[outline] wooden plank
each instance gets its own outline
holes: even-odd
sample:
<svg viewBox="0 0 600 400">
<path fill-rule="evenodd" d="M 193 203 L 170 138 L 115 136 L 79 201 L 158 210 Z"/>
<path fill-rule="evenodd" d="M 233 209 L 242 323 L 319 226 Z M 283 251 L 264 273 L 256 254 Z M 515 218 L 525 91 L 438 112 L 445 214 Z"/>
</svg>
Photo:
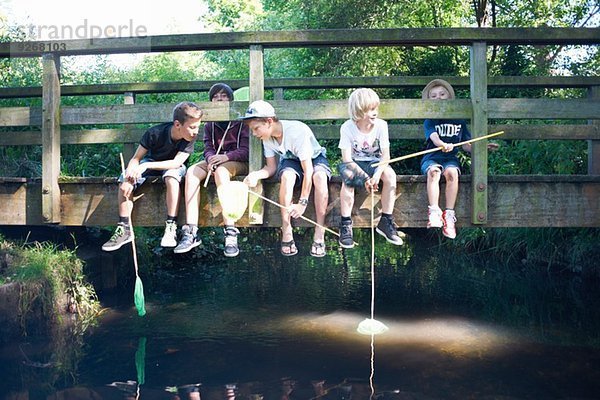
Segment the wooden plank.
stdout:
<svg viewBox="0 0 600 400">
<path fill-rule="evenodd" d="M 440 78 L 449 82 L 456 88 L 469 88 L 470 82 L 469 77 L 441 76 L 382 76 L 378 77 L 319 77 L 297 78 L 265 78 L 265 89 L 326 89 L 368 87 L 373 88 L 422 88 L 433 79 Z M 215 83 L 222 81 L 179 81 L 157 82 L 141 82 L 89 85 L 61 85 L 61 96 L 120 95 L 128 91 L 135 94 L 164 93 L 206 92 Z M 519 88 L 587 88 L 593 86 L 600 86 L 600 77 L 594 76 L 490 76 L 488 80 L 488 87 Z M 20 98 L 41 97 L 42 91 L 41 87 L 10 87 L 0 89 L 0 98 Z M 248 85 L 248 80 L 238 80 L 225 81 L 231 88 L 236 89 Z"/>
<path fill-rule="evenodd" d="M 486 132 L 491 133 L 499 131 L 505 132 L 499 140 L 592 140 L 596 141 L 600 140 L 600 124 L 581 124 L 577 125 L 567 124 L 561 125 L 523 124 L 489 124 Z M 145 130 L 127 127 L 122 129 L 61 130 L 61 144 L 94 144 L 117 143 L 138 143 Z M 24 131 L 14 132 L 8 131 L 0 133 L 0 146 L 19 145 L 41 145 L 41 131 Z M 422 124 L 389 124 L 390 140 L 424 140 Z M 319 140 L 339 140 L 340 123 L 324 125 L 308 124 Z"/>
<path fill-rule="evenodd" d="M 249 32 L 233 32 L 126 37 L 112 38 L 19 42 L 0 43 L 0 57 L 26 57 L 39 56 L 45 52 L 54 51 L 60 55 L 110 54 L 235 49 L 246 49 L 253 45 L 259 45 L 265 48 L 274 48 L 350 46 L 426 46 L 449 45 L 468 45 L 477 41 L 485 42 L 489 45 L 594 45 L 600 43 L 600 28 L 495 28 L 491 29 L 471 28 L 401 28 L 399 29 L 345 29 Z"/>
<path fill-rule="evenodd" d="M 597 140 L 588 140 L 588 174 L 593 175 L 600 175 L 600 140 L 596 139 Z M 592 87 L 588 91 L 588 98 L 595 100 L 600 100 L 600 85 Z M 596 128 L 600 129 L 600 120 L 597 119 L 589 121 L 589 123 Z"/>
<path fill-rule="evenodd" d="M 470 49 L 470 75 L 471 83 L 470 87 L 473 112 L 471 123 L 471 133 L 473 138 L 487 135 L 488 118 L 487 87 L 487 45 L 483 42 L 475 42 Z M 483 140 L 473 144 L 471 155 L 472 175 L 471 202 L 472 206 L 471 211 L 471 222 L 474 224 L 483 224 L 487 223 L 488 215 L 488 173 L 487 140 Z"/>
<path fill-rule="evenodd" d="M 249 86 L 249 98 L 250 102 L 264 99 L 264 51 L 262 46 L 250 45 Z M 249 160 L 249 171 L 256 171 L 261 169 L 264 165 L 263 158 L 263 151 L 262 142 L 250 133 Z M 264 220 L 264 201 L 258 197 L 250 195 L 248 199 L 249 218 L 251 224 L 263 224 Z M 261 195 L 265 192 L 264 191 L 262 182 L 259 182 L 257 186 L 252 190 Z"/>
<path fill-rule="evenodd" d="M 488 99 L 488 118 L 493 119 L 600 119 L 600 99 Z M 130 105 L 62 107 L 61 121 L 63 125 L 158 123 L 170 120 L 174 104 L 138 104 Z M 381 102 L 380 117 L 387 120 L 394 119 L 456 118 L 468 119 L 472 115 L 472 106 L 470 101 L 464 99 L 442 102 L 412 99 L 388 99 Z M 280 119 L 301 119 L 305 121 L 322 120 L 343 120 L 347 118 L 346 100 L 299 100 L 297 101 L 272 101 Z M 0 107 L 0 126 L 39 126 L 41 122 L 41 109 L 34 107 Z M 249 102 L 231 102 L 227 107 L 206 102 L 199 103 L 205 112 L 204 121 L 225 121 L 239 118 L 245 111 Z"/>
<path fill-rule="evenodd" d="M 496 119 L 600 119 L 600 100 L 596 99 L 519 99 L 512 98 L 510 99 L 488 99 L 489 118 Z"/>
<path fill-rule="evenodd" d="M 488 227 L 600 227 L 600 209 L 597 202 L 600 197 L 600 176 L 489 176 Z M 117 178 L 78 178 L 60 181 L 61 191 L 61 225 L 112 226 L 117 223 Z M 0 202 L 5 206 L 0 209 L 0 225 L 42 225 L 41 210 L 41 180 L 36 180 L 4 182 L 0 187 Z M 398 176 L 397 197 L 394 213 L 397 222 L 401 227 L 423 228 L 427 225 L 425 176 Z M 137 226 L 163 226 L 165 213 L 164 184 L 159 180 L 143 186 L 138 194 L 144 194 L 136 203 L 133 220 Z M 220 207 L 216 199 L 215 186 L 211 183 L 206 191 L 201 192 L 200 226 L 220 226 L 222 222 Z M 470 221 L 471 176 L 461 176 L 457 206 L 458 228 L 475 226 Z M 370 222 L 370 197 L 363 191 L 357 191 L 353 219 L 356 227 L 368 227 Z M 339 200 L 340 180 L 335 176 L 330 183 L 330 203 L 326 224 L 336 230 L 339 223 Z M 264 226 L 280 227 L 280 211 L 278 207 L 265 203 Z M 266 196 L 274 200 L 278 199 L 278 184 L 268 180 L 264 186 Z M 314 220 L 314 210 L 310 201 L 306 216 Z M 249 226 L 247 214 L 239 222 L 239 226 Z M 380 212 L 381 203 L 376 202 L 376 215 Z M 179 217 L 180 224 L 185 221 L 183 210 Z M 304 221 L 298 221 L 297 226 L 309 226 Z"/>
<path fill-rule="evenodd" d="M 60 222 L 60 189 L 58 183 L 58 178 L 60 174 L 60 87 L 58 57 L 46 53 L 42 58 L 43 72 L 43 79 L 42 136 L 42 216 L 45 223 L 56 223 Z"/>
</svg>

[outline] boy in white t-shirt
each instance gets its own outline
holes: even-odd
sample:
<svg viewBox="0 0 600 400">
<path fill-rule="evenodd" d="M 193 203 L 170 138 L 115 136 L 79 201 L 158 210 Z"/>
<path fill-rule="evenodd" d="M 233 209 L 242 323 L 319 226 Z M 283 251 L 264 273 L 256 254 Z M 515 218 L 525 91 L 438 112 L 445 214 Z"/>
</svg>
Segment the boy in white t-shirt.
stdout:
<svg viewBox="0 0 600 400">
<path fill-rule="evenodd" d="M 276 174 L 280 181 L 279 203 L 285 207 L 281 209 L 282 225 L 281 255 L 292 256 L 299 253 L 294 241 L 290 218 L 298 218 L 304 214 L 313 185 L 315 189 L 314 198 L 316 221 L 320 226 L 316 226 L 311 247 L 310 254 L 315 257 L 323 257 L 326 253 L 324 238 L 324 226 L 328 200 L 328 181 L 331 176 L 331 171 L 325 155 L 326 149 L 319 144 L 310 128 L 305 124 L 299 121 L 279 120 L 276 116 L 274 108 L 267 102 L 260 100 L 250 104 L 248 109 L 242 118 L 249 127 L 253 135 L 262 140 L 266 164 L 261 170 L 250 172 L 244 181 L 250 187 L 256 186 L 259 180 L 268 178 Z M 297 182 L 301 182 L 301 191 L 298 203 L 292 204 L 293 189 Z M 278 165 L 275 155 L 280 156 Z"/>
<path fill-rule="evenodd" d="M 339 147 L 342 153 L 342 162 L 339 166 L 342 183 L 340 195 L 340 207 L 341 219 L 339 243 L 342 248 L 354 248 L 351 214 L 354 202 L 354 187 L 363 187 L 368 191 L 378 191 L 379 181 L 383 183 L 381 199 L 382 205 L 382 214 L 376 229 L 387 241 L 396 245 L 402 245 L 403 241 L 399 235 L 393 217 L 396 189 L 396 173 L 389 165 L 373 166 L 373 164 L 390 159 L 388 127 L 384 120 L 377 118 L 380 101 L 378 95 L 371 89 L 361 88 L 352 92 L 348 101 L 348 109 L 350 117 L 340 128 L 340 136 Z"/>
</svg>

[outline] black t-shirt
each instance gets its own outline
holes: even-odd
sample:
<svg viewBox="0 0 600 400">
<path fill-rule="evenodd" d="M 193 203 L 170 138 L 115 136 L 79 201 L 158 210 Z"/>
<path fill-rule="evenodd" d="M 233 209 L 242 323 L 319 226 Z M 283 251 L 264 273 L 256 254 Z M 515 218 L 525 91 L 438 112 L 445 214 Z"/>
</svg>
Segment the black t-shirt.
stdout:
<svg viewBox="0 0 600 400">
<path fill-rule="evenodd" d="M 171 129 L 174 125 L 173 122 L 168 122 L 150 128 L 145 132 L 140 141 L 140 145 L 149 151 L 146 157 L 156 161 L 162 161 L 174 159 L 177 153 L 181 151 L 190 154 L 194 152 L 195 137 L 193 141 L 189 142 L 183 139 L 174 142 L 171 137 Z"/>
</svg>

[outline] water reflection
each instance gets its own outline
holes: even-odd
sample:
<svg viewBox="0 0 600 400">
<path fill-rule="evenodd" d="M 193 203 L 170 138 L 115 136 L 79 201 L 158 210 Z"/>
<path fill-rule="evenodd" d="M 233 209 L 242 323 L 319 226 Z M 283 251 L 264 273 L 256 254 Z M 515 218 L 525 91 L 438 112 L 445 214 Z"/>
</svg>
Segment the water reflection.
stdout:
<svg viewBox="0 0 600 400">
<path fill-rule="evenodd" d="M 94 399 L 121 400 L 128 394 L 106 384 L 134 380 L 138 400 L 182 398 L 178 388 L 202 382 L 197 392 L 187 392 L 204 400 L 289 399 L 361 399 L 568 398 L 594 398 L 600 391 L 600 300 L 598 285 L 530 273 L 516 267 L 496 265 L 491 258 L 459 258 L 410 243 L 400 251 L 382 243 L 377 255 L 377 317 L 390 331 L 376 337 L 371 349 L 370 338 L 355 331 L 370 305 L 369 249 L 360 247 L 321 260 L 299 257 L 293 262 L 277 255 L 275 240 L 266 244 L 250 236 L 246 254 L 260 242 L 256 257 L 220 261 L 212 265 L 200 264 L 192 258 L 178 258 L 182 264 L 155 267 L 153 280 L 148 269 L 143 270 L 148 313 L 144 319 L 138 318 L 132 306 L 128 287 L 122 300 L 104 295 L 103 302 L 114 305 L 104 314 L 101 325 L 82 340 L 81 352 L 70 374 L 62 374 L 52 365 L 41 373 L 25 363 L 17 348 L 20 343 L 30 361 L 49 362 L 49 352 L 21 341 L 0 347 L 0 399 Z M 310 246 L 311 237 L 298 234 L 298 246 Z M 165 387 L 177 388 L 175 392 L 165 391 Z"/>
</svg>

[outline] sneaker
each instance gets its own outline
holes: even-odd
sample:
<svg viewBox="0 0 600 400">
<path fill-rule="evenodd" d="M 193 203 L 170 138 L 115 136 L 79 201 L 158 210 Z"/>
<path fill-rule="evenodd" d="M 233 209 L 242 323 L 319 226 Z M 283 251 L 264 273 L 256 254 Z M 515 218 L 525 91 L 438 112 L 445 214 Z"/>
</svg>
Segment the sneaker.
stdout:
<svg viewBox="0 0 600 400">
<path fill-rule="evenodd" d="M 389 218 L 381 217 L 379 222 L 376 228 L 376 232 L 385 237 L 387 241 L 393 244 L 398 245 L 403 245 L 403 240 L 398 236 L 397 228 L 393 220 Z"/>
<path fill-rule="evenodd" d="M 442 211 L 439 207 L 435 206 L 428 206 L 428 219 L 427 228 L 439 228 L 443 227 L 442 212 Z"/>
<path fill-rule="evenodd" d="M 224 255 L 227 257 L 234 257 L 239 254 L 239 250 L 237 240 L 237 235 L 239 234 L 239 230 L 233 226 L 226 226 L 224 229 L 225 240 Z"/>
<path fill-rule="evenodd" d="M 161 240 L 161 247 L 173 247 L 177 246 L 176 236 L 177 226 L 176 222 L 172 221 L 165 221 L 165 231 L 163 236 Z"/>
<path fill-rule="evenodd" d="M 182 228 L 182 237 L 179 243 L 173 252 L 179 254 L 188 252 L 202 243 L 201 239 L 197 237 L 197 228 L 195 229 L 185 224 Z"/>
<path fill-rule="evenodd" d="M 133 236 L 128 225 L 119 223 L 115 231 L 111 237 L 107 242 L 103 244 L 102 249 L 104 251 L 114 251 L 120 248 L 124 245 L 133 241 Z"/>
<path fill-rule="evenodd" d="M 349 222 L 342 221 L 340 227 L 340 234 L 338 242 L 342 248 L 350 249 L 354 247 L 353 234 L 353 228 L 352 221 L 347 221 Z"/>
<path fill-rule="evenodd" d="M 451 239 L 456 238 L 456 231 L 455 224 L 456 220 L 455 211 L 449 209 L 444 211 L 442 216 L 443 220 L 443 227 L 442 231 L 443 235 Z"/>
</svg>

